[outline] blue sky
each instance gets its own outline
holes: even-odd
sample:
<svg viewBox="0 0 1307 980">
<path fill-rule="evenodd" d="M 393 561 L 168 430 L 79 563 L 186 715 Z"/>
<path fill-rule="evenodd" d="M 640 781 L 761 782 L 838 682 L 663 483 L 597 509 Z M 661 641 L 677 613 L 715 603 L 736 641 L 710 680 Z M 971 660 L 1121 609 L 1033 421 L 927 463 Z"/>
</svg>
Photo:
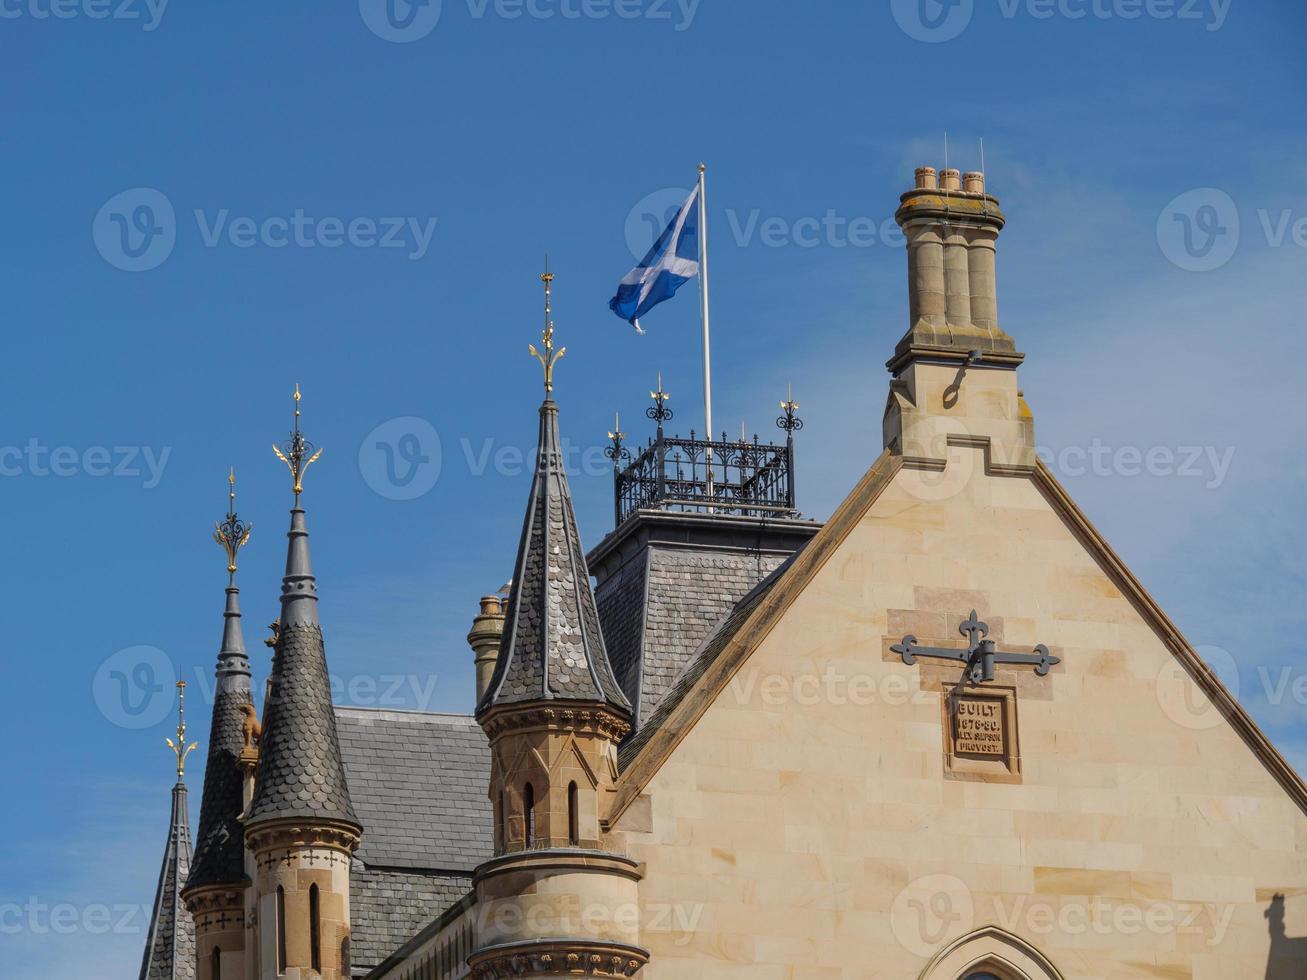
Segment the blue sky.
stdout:
<svg viewBox="0 0 1307 980">
<path fill-rule="evenodd" d="M 205 737 L 204 692 L 221 631 L 223 556 L 207 536 L 224 511 L 227 466 L 238 468 L 240 514 L 256 526 L 240 570 L 247 637 L 260 683 L 268 665 L 262 626 L 275 616 L 289 500 L 287 475 L 268 447 L 287 435 L 292 385 L 304 387 L 304 428 L 326 450 L 306 484 L 330 661 L 344 700 L 468 710 L 473 672 L 464 637 L 478 598 L 510 575 L 535 434 L 539 368 L 524 353 L 538 331 L 543 253 L 557 272 L 555 318 L 568 355 L 557 371 L 563 430 L 577 448 L 572 482 L 588 544 L 611 527 L 611 478 L 598 452 L 617 409 L 631 438 L 644 438 L 644 396 L 661 369 L 683 430 L 699 423 L 697 309 L 689 294 L 649 315 L 642 339 L 606 311 L 609 295 L 703 158 L 709 163 L 717 426 L 767 435 L 788 382 L 801 402 L 800 506 L 824 518 L 878 453 L 888 354 L 906 326 L 905 260 L 890 219 L 915 165 L 950 163 L 976 169 L 983 136 L 989 181 L 1010 219 L 999 246 L 1000 319 L 1029 356 L 1021 373 L 1042 448 L 1085 510 L 1300 770 L 1307 766 L 1304 465 L 1302 287 L 1307 251 L 1307 145 L 1301 126 L 1307 8 L 1287 0 L 974 0 L 810 4 L 676 0 L 456 0 L 387 10 L 381 0 L 336 5 L 0 0 L 0 71 L 9 91 L 0 138 L 8 178 L 0 189 L 6 351 L 0 491 L 7 514 L 7 668 L 0 709 L 15 782 L 0 819 L 0 971 L 9 978 L 129 974 L 136 966 L 167 819 L 171 714 L 163 697 L 133 716 L 116 704 L 109 670 L 143 662 L 191 681 L 193 736 Z M 405 461 L 428 457 L 418 484 L 395 485 L 375 444 L 388 438 Z M 188 776 L 197 810 L 203 746 Z"/>
</svg>

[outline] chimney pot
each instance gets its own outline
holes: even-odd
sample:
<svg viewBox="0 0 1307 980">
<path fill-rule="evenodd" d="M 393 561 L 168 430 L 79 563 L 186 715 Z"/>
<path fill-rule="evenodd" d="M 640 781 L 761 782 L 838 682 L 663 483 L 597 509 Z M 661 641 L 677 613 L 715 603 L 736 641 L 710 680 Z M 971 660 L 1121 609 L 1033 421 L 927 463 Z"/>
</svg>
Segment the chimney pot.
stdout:
<svg viewBox="0 0 1307 980">
<path fill-rule="evenodd" d="M 940 187 L 945 190 L 960 191 L 962 188 L 960 171 L 956 169 L 950 168 L 942 171 L 940 175 Z"/>
<path fill-rule="evenodd" d="M 499 645 L 505 622 L 503 605 L 499 596 L 489 595 L 481 598 L 479 615 L 475 618 L 467 638 L 474 653 L 477 698 L 478 704 L 486 693 L 496 665 Z"/>
<path fill-rule="evenodd" d="M 968 193 L 983 194 L 985 191 L 985 178 L 982 172 L 974 171 L 963 174 L 963 190 Z"/>
<path fill-rule="evenodd" d="M 938 188 L 937 170 L 932 167 L 918 167 L 915 172 L 915 185 L 917 189 L 923 189 L 932 190 Z"/>
</svg>

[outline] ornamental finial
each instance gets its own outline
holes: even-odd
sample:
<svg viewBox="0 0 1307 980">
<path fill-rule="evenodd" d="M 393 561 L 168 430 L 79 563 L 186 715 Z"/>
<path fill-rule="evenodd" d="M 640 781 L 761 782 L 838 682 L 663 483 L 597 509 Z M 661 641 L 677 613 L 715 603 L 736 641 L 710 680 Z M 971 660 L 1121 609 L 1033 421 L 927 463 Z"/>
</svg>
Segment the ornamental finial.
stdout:
<svg viewBox="0 0 1307 980">
<path fill-rule="evenodd" d="M 803 421 L 797 417 L 796 413 L 800 406 L 798 402 L 793 398 L 792 385 L 788 385 L 787 390 L 787 399 L 780 403 L 780 407 L 785 414 L 777 420 L 777 426 L 788 433 L 791 437 L 794 432 L 803 428 Z"/>
<path fill-rule="evenodd" d="M 293 479 L 293 487 L 297 506 L 299 496 L 302 492 L 302 478 L 308 467 L 319 459 L 322 453 L 322 449 L 316 449 L 312 443 L 306 440 L 300 431 L 299 425 L 300 413 L 299 403 L 302 397 L 297 383 L 293 396 L 295 405 L 294 418 L 294 429 L 290 439 L 280 446 L 273 445 L 274 452 L 290 469 Z"/>
<path fill-rule="evenodd" d="M 228 558 L 229 583 L 234 583 L 234 576 L 237 569 L 237 553 L 248 542 L 252 529 L 252 524 L 242 521 L 238 518 L 234 508 L 235 492 L 235 484 L 234 467 L 229 470 L 229 504 L 226 520 L 215 524 L 213 538 L 223 549 Z"/>
<path fill-rule="evenodd" d="M 177 761 L 177 775 L 180 783 L 184 775 L 184 767 L 186 759 L 191 752 L 199 746 L 197 742 L 186 743 L 186 725 L 184 715 L 184 692 L 186 685 L 186 681 L 178 681 L 176 686 L 178 690 L 178 716 L 177 739 L 175 743 L 172 738 L 166 738 L 165 740 L 169 748 L 173 750 Z"/>
<path fill-rule="evenodd" d="M 615 413 L 615 420 L 614 429 L 607 433 L 611 445 L 604 449 L 605 456 L 613 461 L 616 469 L 621 470 L 623 462 L 632 458 L 629 450 L 625 448 L 624 442 L 626 435 L 620 428 L 620 413 Z"/>
<path fill-rule="evenodd" d="M 553 340 L 554 326 L 551 315 L 551 284 L 555 276 L 548 271 L 548 257 L 546 254 L 545 271 L 540 277 L 545 289 L 545 325 L 542 333 L 543 353 L 532 344 L 528 345 L 529 353 L 540 362 L 544 370 L 544 382 L 547 399 L 552 399 L 554 365 L 566 354 L 566 348 L 560 348 L 555 353 Z"/>
<path fill-rule="evenodd" d="M 663 384 L 661 370 L 658 374 L 658 382 L 657 391 L 650 391 L 650 397 L 654 402 L 653 406 L 646 410 L 646 415 L 657 423 L 660 430 L 665 421 L 673 419 L 673 411 L 665 405 L 672 395 L 663 390 Z"/>
</svg>

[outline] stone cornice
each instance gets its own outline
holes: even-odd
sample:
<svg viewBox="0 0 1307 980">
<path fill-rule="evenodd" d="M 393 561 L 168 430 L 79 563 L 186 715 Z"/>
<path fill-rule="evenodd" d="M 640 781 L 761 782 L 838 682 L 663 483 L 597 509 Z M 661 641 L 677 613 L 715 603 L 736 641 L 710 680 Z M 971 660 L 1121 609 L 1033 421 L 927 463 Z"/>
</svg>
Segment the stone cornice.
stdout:
<svg viewBox="0 0 1307 980">
<path fill-rule="evenodd" d="M 543 939 L 489 948 L 473 954 L 469 960 L 471 980 L 497 980 L 527 976 L 581 976 L 615 978 L 634 976 L 649 960 L 648 950 L 624 944 L 562 939 Z"/>
<path fill-rule="evenodd" d="M 240 883 L 205 885 L 190 889 L 183 890 L 182 896 L 188 910 L 195 918 L 208 913 L 236 909 L 243 909 L 245 891 L 251 883 L 247 880 Z"/>
<path fill-rule="evenodd" d="M 474 872 L 474 882 L 479 883 L 490 877 L 510 873 L 550 871 L 598 873 L 618 875 L 637 882 L 643 878 L 640 862 L 625 856 L 603 851 L 569 848 L 549 848 L 516 851 L 495 857 L 479 865 Z"/>
<path fill-rule="evenodd" d="M 519 705 L 507 705 L 491 709 L 478 719 L 492 742 L 508 732 L 527 732 L 592 733 L 618 744 L 630 731 L 630 723 L 627 717 L 610 706 L 599 702 L 578 704 L 569 702 L 536 701 Z"/>
<path fill-rule="evenodd" d="M 324 848 L 340 851 L 347 856 L 352 855 L 361 842 L 361 834 L 358 827 L 345 823 L 310 822 L 302 820 L 266 821 L 246 829 L 246 847 L 255 854 L 275 849 Z"/>
</svg>

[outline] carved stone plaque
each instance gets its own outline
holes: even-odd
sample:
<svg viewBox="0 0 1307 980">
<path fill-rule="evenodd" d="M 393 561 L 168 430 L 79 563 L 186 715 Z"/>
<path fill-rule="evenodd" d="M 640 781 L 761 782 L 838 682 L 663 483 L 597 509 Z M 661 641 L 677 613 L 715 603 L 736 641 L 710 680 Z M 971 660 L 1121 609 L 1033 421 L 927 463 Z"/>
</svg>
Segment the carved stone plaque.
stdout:
<svg viewBox="0 0 1307 980">
<path fill-rule="evenodd" d="M 1003 698 L 977 697 L 963 695 L 954 700 L 952 725 L 953 749 L 955 755 L 973 755 L 1002 757 L 1006 755 L 1006 740 Z"/>
<path fill-rule="evenodd" d="M 944 766 L 946 777 L 975 781 L 1020 782 L 1021 766 L 1018 745 L 1015 688 L 987 685 L 981 690 L 969 686 L 961 692 L 945 684 L 942 698 L 945 751 Z"/>
</svg>

